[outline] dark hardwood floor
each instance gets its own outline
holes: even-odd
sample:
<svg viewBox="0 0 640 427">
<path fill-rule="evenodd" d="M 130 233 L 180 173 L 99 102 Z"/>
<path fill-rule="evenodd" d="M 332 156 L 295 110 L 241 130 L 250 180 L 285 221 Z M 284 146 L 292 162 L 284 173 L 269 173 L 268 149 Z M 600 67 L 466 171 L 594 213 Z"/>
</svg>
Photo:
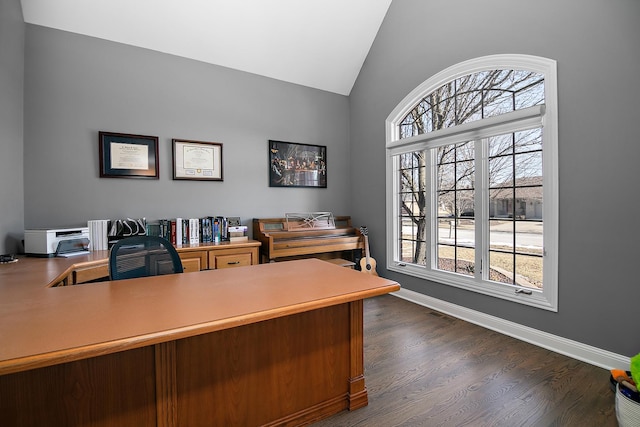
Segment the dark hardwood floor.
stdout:
<svg viewBox="0 0 640 427">
<path fill-rule="evenodd" d="M 345 411 L 312 426 L 371 426 L 378 427 L 401 426 L 590 426 L 617 426 L 615 414 L 615 396 L 609 387 L 609 371 L 553 352 L 446 315 L 390 295 L 365 300 L 365 375 L 369 396 L 369 406 L 351 412 Z"/>
</svg>

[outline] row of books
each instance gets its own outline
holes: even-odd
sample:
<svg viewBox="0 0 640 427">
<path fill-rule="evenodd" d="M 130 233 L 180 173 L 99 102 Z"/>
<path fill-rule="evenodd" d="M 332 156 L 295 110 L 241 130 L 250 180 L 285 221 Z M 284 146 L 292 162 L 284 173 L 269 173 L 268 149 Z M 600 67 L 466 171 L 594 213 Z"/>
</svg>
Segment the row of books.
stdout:
<svg viewBox="0 0 640 427">
<path fill-rule="evenodd" d="M 169 240 L 173 245 L 178 245 L 240 241 L 248 240 L 247 230 L 247 226 L 240 225 L 240 219 L 236 217 L 209 216 L 200 218 L 181 218 L 163 219 L 159 220 L 155 227 L 148 227 L 149 232 Z"/>
<path fill-rule="evenodd" d="M 120 239 L 135 235 L 142 235 L 159 236 L 165 238 L 175 245 L 224 242 L 229 241 L 248 241 L 247 226 L 240 225 L 240 217 L 233 217 L 211 216 L 200 218 L 184 218 L 162 219 L 155 222 L 147 222 L 145 218 L 120 220 L 89 220 L 87 224 L 89 232 L 90 250 L 107 250 Z"/>
</svg>

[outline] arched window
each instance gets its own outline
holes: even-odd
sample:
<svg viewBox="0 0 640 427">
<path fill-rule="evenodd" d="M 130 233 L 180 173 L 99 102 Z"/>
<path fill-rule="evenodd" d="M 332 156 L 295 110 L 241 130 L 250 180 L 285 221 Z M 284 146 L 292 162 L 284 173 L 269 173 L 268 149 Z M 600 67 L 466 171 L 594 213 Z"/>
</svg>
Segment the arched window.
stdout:
<svg viewBox="0 0 640 427">
<path fill-rule="evenodd" d="M 404 99 L 387 118 L 387 149 L 388 269 L 555 311 L 557 306 L 557 94 L 555 61 L 526 55 L 493 55 L 464 62 L 451 67 L 427 80 Z"/>
</svg>

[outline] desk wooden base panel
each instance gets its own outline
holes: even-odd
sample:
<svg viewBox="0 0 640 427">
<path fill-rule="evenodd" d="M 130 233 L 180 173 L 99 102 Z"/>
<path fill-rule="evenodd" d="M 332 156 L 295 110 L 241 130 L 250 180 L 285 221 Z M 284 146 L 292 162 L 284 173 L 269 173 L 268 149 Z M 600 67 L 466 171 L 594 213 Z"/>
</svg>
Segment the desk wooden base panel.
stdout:
<svg viewBox="0 0 640 427">
<path fill-rule="evenodd" d="M 354 409 L 367 405 L 367 394 L 363 373 L 362 304 L 360 300 L 210 333 L 98 357 L 8 375 L 0 376 L 0 412 L 5 426 L 153 426 L 300 425 L 329 416 L 346 409 Z"/>
<path fill-rule="evenodd" d="M 14 427 L 25 426 L 151 426 L 156 425 L 154 347 L 146 347 L 138 349 L 6 375 L 0 377 L 0 409 L 1 425 Z"/>
</svg>

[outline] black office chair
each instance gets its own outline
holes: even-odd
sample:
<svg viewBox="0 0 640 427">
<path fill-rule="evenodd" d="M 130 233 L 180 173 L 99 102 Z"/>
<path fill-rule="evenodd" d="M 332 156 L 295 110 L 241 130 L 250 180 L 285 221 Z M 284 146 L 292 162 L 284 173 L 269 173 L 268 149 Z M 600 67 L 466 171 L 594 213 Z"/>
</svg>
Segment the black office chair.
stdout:
<svg viewBox="0 0 640 427">
<path fill-rule="evenodd" d="M 109 272 L 110 280 L 116 280 L 179 273 L 183 273 L 183 267 L 177 251 L 169 241 L 163 238 L 152 236 L 132 236 L 118 241 L 111 249 L 109 255 Z"/>
</svg>

